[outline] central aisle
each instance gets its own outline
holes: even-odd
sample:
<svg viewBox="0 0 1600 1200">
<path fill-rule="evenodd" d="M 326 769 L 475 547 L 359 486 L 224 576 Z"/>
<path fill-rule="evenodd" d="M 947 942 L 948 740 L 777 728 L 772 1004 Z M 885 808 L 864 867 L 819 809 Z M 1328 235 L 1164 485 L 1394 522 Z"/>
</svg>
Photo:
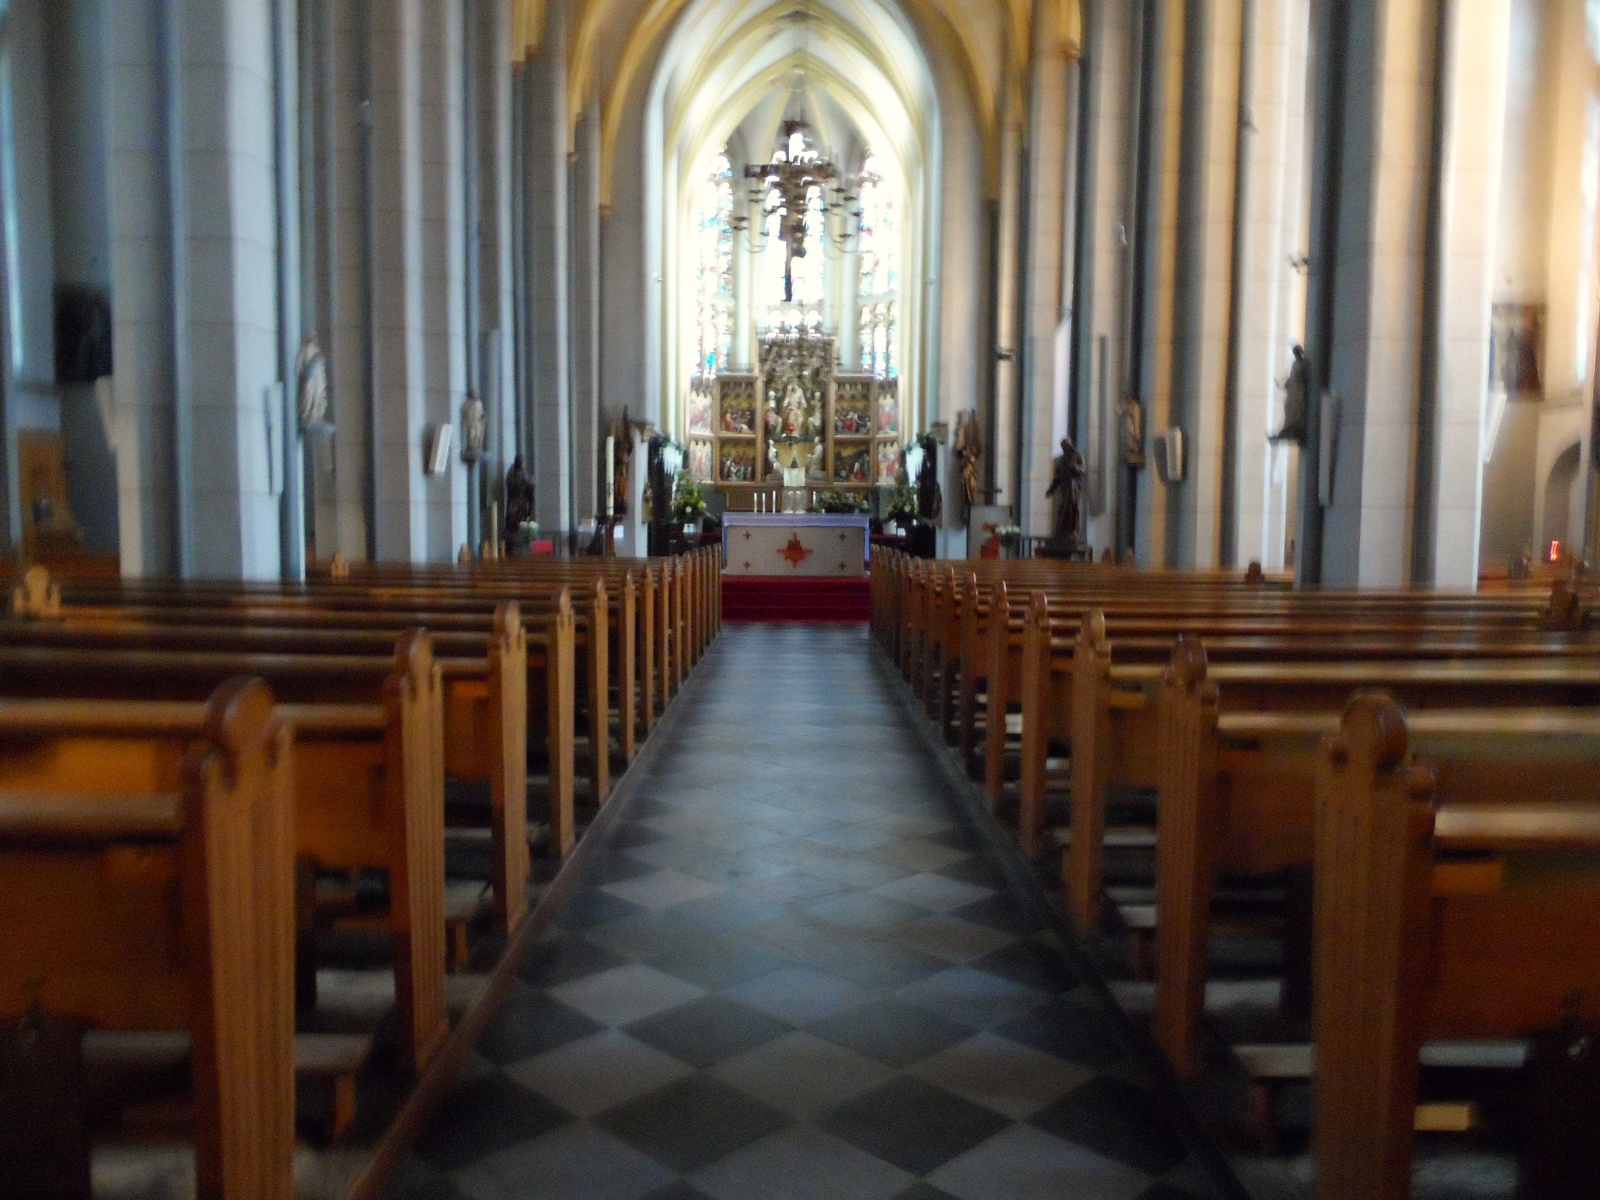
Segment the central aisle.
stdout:
<svg viewBox="0 0 1600 1200">
<path fill-rule="evenodd" d="M 1123 1051 L 1114 1022 L 1070 975 L 1049 937 L 1030 925 L 980 851 L 856 627 L 727 626 L 696 672 L 672 739 L 601 846 L 576 894 L 525 965 L 512 995 L 416 1149 L 395 1194 L 404 1197 L 781 1200 L 961 1197 L 965 1200 L 1175 1200 L 1214 1194 Z"/>
</svg>

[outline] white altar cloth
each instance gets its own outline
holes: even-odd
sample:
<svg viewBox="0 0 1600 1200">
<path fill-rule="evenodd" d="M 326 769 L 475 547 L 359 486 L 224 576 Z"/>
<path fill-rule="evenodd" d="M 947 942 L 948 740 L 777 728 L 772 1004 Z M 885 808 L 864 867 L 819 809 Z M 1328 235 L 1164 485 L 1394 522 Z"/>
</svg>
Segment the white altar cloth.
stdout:
<svg viewBox="0 0 1600 1200">
<path fill-rule="evenodd" d="M 731 575 L 840 578 L 858 575 L 866 570 L 870 556 L 870 517 L 858 514 L 781 514 L 729 512 L 723 516 L 724 572 Z"/>
</svg>

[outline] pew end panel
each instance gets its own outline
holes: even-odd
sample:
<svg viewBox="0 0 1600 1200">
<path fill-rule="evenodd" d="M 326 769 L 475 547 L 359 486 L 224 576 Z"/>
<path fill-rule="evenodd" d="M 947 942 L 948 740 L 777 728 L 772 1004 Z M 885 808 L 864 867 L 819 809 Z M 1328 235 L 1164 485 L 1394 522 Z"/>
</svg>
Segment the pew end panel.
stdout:
<svg viewBox="0 0 1600 1200">
<path fill-rule="evenodd" d="M 189 1030 L 198 1194 L 255 1200 L 289 1200 L 293 1195 L 293 864 L 292 745 L 287 727 L 274 712 L 271 694 L 260 681 L 230 680 L 206 705 L 202 727 L 181 767 L 180 794 L 123 796 L 39 791 L 0 794 L 0 926 L 7 930 L 7 946 L 0 958 L 0 1023 L 13 1028 L 35 1007 L 88 1030 Z M 82 705 L 79 714 L 92 725 L 94 705 Z"/>
</svg>

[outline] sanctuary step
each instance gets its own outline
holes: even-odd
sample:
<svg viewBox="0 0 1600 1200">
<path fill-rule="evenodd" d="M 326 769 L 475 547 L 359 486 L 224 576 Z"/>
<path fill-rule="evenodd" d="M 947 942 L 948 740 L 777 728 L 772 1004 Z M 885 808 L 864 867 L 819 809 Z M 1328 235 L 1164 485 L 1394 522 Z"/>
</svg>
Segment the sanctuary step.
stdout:
<svg viewBox="0 0 1600 1200">
<path fill-rule="evenodd" d="M 796 622 L 866 622 L 870 615 L 870 582 L 866 577 L 848 579 L 745 576 L 740 577 L 724 575 L 722 579 L 723 618 L 733 621 Z"/>
</svg>

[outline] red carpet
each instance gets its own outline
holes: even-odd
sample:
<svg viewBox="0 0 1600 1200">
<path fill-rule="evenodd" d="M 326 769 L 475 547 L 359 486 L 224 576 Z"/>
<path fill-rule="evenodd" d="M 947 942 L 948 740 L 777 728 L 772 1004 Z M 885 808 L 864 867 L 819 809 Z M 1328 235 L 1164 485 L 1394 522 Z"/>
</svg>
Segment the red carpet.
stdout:
<svg viewBox="0 0 1600 1200">
<path fill-rule="evenodd" d="M 777 622 L 866 622 L 870 616 L 870 584 L 866 577 L 851 579 L 724 576 L 722 580 L 723 616 L 725 620 Z"/>
</svg>

